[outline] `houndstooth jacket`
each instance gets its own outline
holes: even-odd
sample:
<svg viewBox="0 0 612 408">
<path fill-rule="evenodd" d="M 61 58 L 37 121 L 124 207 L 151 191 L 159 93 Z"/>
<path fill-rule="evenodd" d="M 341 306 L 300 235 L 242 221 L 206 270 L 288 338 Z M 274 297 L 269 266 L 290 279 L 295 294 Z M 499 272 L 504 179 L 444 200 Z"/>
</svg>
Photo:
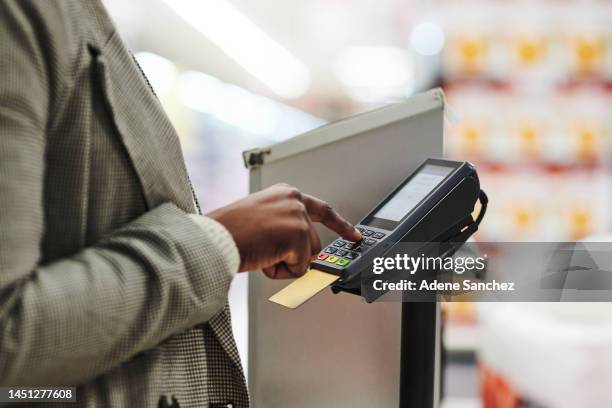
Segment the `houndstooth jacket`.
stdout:
<svg viewBox="0 0 612 408">
<path fill-rule="evenodd" d="M 67 403 L 67 407 L 247 407 L 249 403 L 243 372 L 232 334 L 227 303 L 228 286 L 238 267 L 239 255 L 230 234 L 219 224 L 205 217 L 195 222 L 193 197 L 176 133 L 122 41 L 99 0 L 1 0 L 0 5 L 0 386 L 77 385 L 77 404 Z"/>
</svg>

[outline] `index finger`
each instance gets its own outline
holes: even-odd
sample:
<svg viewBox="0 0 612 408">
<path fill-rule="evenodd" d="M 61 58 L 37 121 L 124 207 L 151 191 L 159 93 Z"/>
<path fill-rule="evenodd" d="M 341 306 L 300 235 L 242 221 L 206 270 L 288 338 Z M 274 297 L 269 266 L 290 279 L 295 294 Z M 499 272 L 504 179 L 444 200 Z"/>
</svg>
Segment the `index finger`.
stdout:
<svg viewBox="0 0 612 408">
<path fill-rule="evenodd" d="M 303 193 L 303 202 L 312 221 L 321 223 L 330 229 L 334 231 L 344 238 L 350 241 L 358 241 L 362 239 L 361 233 L 349 222 L 340 215 L 327 203 L 319 199 Z"/>
</svg>

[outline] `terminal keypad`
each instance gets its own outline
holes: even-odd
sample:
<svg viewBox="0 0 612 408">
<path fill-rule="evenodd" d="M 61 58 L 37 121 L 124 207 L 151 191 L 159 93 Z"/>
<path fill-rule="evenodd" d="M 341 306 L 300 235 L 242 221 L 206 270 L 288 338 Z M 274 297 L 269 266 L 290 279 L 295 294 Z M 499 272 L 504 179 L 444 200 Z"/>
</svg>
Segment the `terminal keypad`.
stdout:
<svg viewBox="0 0 612 408">
<path fill-rule="evenodd" d="M 327 247 L 317 256 L 317 260 L 323 261 L 327 263 L 342 267 L 346 267 L 354 260 L 366 251 L 370 249 L 380 242 L 386 235 L 385 233 L 378 231 L 374 231 L 362 226 L 357 226 L 356 229 L 359 230 L 363 237 L 361 241 L 356 242 L 352 242 L 340 239 L 335 241 Z"/>
</svg>

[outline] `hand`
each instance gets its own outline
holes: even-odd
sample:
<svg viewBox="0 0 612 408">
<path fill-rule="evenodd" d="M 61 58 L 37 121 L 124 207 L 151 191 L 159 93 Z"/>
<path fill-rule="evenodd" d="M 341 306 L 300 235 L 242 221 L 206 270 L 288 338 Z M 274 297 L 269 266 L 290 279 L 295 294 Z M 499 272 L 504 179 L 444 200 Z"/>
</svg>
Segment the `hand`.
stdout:
<svg viewBox="0 0 612 408">
<path fill-rule="evenodd" d="M 241 256 L 240 271 L 246 271 L 262 269 L 267 276 L 277 279 L 297 277 L 305 273 L 312 258 L 321 251 L 321 243 L 312 222 L 320 222 L 346 239 L 352 241 L 360 241 L 361 233 L 351 224 L 343 218 L 328 204 L 314 197 L 302 193 L 297 189 L 285 184 L 278 184 L 249 196 L 227 206 L 213 211 L 206 215 L 222 224 L 233 236 Z"/>
</svg>

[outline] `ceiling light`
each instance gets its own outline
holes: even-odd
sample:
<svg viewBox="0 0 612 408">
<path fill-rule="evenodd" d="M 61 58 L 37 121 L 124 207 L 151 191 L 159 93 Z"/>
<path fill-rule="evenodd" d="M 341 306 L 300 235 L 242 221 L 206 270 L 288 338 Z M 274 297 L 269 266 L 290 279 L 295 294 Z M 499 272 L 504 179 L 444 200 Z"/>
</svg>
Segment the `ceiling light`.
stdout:
<svg viewBox="0 0 612 408">
<path fill-rule="evenodd" d="M 300 97 L 308 90 L 310 83 L 310 75 L 307 67 L 287 50 L 279 44 L 229 2 L 224 0 L 164 0 L 164 2 L 180 16 L 224 51 L 230 57 L 252 75 L 266 85 L 281 97 L 290 99 Z"/>
<path fill-rule="evenodd" d="M 432 56 L 440 53 L 444 47 L 445 41 L 445 36 L 443 30 L 436 24 L 429 22 L 424 22 L 415 26 L 411 32 L 410 41 L 413 48 L 419 54 L 426 56 Z"/>
<path fill-rule="evenodd" d="M 406 50 L 394 47 L 352 47 L 342 50 L 336 59 L 333 68 L 338 78 L 346 88 L 352 98 L 366 102 L 376 102 L 391 98 L 402 97 L 411 92 L 414 85 L 414 67 L 409 55 Z"/>
<path fill-rule="evenodd" d="M 210 115 L 220 121 L 239 128 L 251 134 L 260 135 L 276 140 L 280 140 L 306 131 L 323 124 L 323 120 L 269 98 L 251 93 L 244 89 L 221 81 L 216 78 L 200 72 L 188 71 L 181 74 L 178 81 L 178 94 L 181 101 L 184 105 L 196 111 Z"/>
</svg>

